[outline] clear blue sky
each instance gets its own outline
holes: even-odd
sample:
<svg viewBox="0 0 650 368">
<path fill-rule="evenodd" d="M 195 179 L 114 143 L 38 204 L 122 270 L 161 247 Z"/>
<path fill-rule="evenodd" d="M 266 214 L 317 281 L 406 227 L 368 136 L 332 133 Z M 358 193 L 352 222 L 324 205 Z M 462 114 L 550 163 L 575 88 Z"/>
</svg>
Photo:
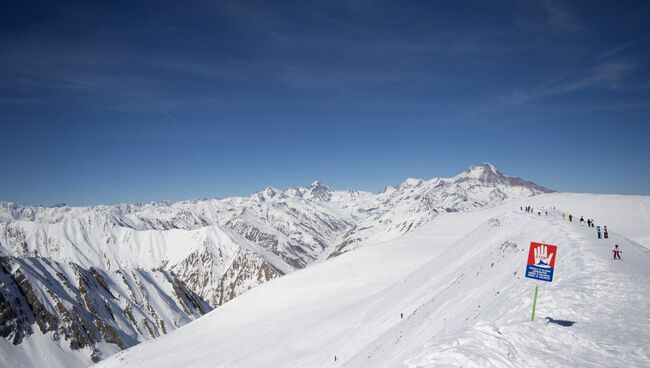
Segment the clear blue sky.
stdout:
<svg viewBox="0 0 650 368">
<path fill-rule="evenodd" d="M 337 1 L 235 1 L 44 2 L 5 1 L 0 14 L 0 200 L 29 204 L 92 204 L 247 195 L 266 186 L 285 187 L 305 185 L 318 178 L 334 188 L 376 190 L 412 177 L 452 176 L 474 163 L 493 162 L 503 173 L 519 176 L 560 191 L 636 194 L 650 195 L 650 1 Z"/>
</svg>

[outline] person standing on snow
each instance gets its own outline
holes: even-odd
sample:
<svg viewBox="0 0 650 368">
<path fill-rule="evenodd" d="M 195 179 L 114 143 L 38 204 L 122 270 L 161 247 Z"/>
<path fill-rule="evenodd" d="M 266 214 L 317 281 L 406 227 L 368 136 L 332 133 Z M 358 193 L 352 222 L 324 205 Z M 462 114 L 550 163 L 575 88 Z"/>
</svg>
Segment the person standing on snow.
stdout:
<svg viewBox="0 0 650 368">
<path fill-rule="evenodd" d="M 621 255 L 620 255 L 622 252 L 619 248 L 618 244 L 616 244 L 613 249 L 612 251 L 613 253 L 613 257 L 615 260 L 618 259 L 620 260 L 621 259 Z"/>
<path fill-rule="evenodd" d="M 600 239 L 601 239 L 601 230 L 600 226 L 597 226 L 597 238 Z"/>
<path fill-rule="evenodd" d="M 607 226 L 604 226 L 603 229 L 603 234 L 605 239 L 608 239 L 608 233 Z"/>
<path fill-rule="evenodd" d="M 572 216 L 570 213 L 568 216 L 570 222 L 572 222 Z"/>
</svg>

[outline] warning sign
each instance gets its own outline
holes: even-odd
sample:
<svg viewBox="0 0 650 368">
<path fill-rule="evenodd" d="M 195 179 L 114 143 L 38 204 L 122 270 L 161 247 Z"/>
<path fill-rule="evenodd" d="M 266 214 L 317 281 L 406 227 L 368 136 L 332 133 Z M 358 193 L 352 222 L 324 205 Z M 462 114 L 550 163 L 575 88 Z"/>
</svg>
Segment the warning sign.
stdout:
<svg viewBox="0 0 650 368">
<path fill-rule="evenodd" d="M 555 245 L 531 242 L 529 252 L 526 270 L 526 277 L 538 280 L 550 282 L 552 281 L 557 251 L 557 246 Z"/>
</svg>

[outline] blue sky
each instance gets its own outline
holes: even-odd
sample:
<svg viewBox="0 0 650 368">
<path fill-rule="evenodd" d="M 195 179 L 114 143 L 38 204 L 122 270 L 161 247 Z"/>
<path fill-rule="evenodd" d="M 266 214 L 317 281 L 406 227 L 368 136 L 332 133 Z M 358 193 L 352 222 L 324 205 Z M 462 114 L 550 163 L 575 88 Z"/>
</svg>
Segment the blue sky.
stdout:
<svg viewBox="0 0 650 368">
<path fill-rule="evenodd" d="M 491 162 L 506 174 L 520 176 L 560 191 L 650 195 L 650 3 L 643 1 L 421 1 L 323 1 L 51 2 L 47 4 L 25 1 L 4 3 L 0 22 L 0 200 L 29 204 L 94 204 L 247 195 L 266 186 L 285 187 L 305 185 L 318 178 L 332 187 L 373 190 L 413 177 L 452 176 L 474 163 Z"/>
</svg>

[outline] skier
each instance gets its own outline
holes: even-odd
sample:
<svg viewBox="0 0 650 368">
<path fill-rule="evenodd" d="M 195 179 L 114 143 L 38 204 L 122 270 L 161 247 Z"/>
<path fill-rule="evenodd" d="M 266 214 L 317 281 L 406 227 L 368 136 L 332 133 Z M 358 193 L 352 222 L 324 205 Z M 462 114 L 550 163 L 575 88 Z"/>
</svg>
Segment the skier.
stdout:
<svg viewBox="0 0 650 368">
<path fill-rule="evenodd" d="M 585 223 L 583 216 L 581 216 L 580 219 L 580 224 L 583 225 L 584 225 L 584 221 Z"/>
<path fill-rule="evenodd" d="M 621 259 L 621 255 L 622 251 L 619 248 L 618 244 L 616 244 L 613 249 L 613 257 L 615 260 L 618 259 L 620 260 Z"/>
<path fill-rule="evenodd" d="M 607 226 L 604 226 L 603 230 L 603 234 L 605 239 L 608 239 L 608 233 Z"/>
<path fill-rule="evenodd" d="M 587 223 L 588 227 L 591 228 L 591 220 L 589 219 L 588 218 Z"/>
<path fill-rule="evenodd" d="M 601 239 L 601 230 L 600 226 L 597 226 L 597 238 L 600 239 Z"/>
<path fill-rule="evenodd" d="M 403 319 L 403 313 L 400 313 L 400 318 Z"/>
<path fill-rule="evenodd" d="M 572 222 L 572 216 L 570 213 L 568 216 L 570 222 Z"/>
</svg>

